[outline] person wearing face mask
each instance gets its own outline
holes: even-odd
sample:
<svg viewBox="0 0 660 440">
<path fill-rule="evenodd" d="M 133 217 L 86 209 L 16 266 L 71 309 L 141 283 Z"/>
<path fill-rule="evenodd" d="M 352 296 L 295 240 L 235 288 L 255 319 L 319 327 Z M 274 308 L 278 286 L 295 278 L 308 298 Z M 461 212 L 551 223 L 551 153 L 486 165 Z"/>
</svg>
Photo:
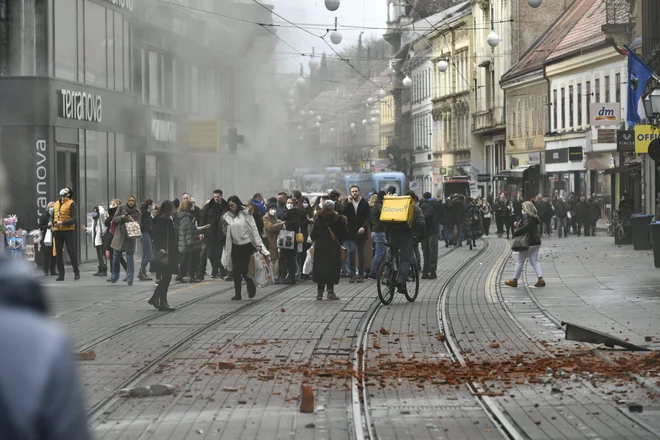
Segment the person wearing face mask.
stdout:
<svg viewBox="0 0 660 440">
<path fill-rule="evenodd" d="M 103 237 L 106 231 L 105 222 L 106 216 L 106 212 L 104 208 L 100 206 L 94 206 L 92 214 L 92 224 L 88 227 L 83 225 L 82 229 L 91 235 L 94 246 L 95 247 L 98 261 L 98 271 L 92 275 L 94 276 L 107 276 L 107 262 L 103 242 Z"/>
<path fill-rule="evenodd" d="M 74 279 L 79 281 L 80 275 L 77 257 L 76 230 L 77 218 L 78 212 L 76 204 L 73 200 L 73 193 L 70 187 L 66 187 L 60 191 L 60 198 L 54 204 L 53 220 L 52 225 L 55 248 L 55 253 L 57 260 L 58 276 L 57 281 L 64 281 L 65 271 L 63 254 L 64 244 L 66 244 L 67 252 L 74 271 Z"/>
<path fill-rule="evenodd" d="M 278 219 L 277 214 L 277 204 L 270 202 L 267 207 L 267 213 L 264 217 L 264 227 L 268 244 L 268 249 L 270 253 L 271 262 L 273 263 L 274 270 L 276 274 L 279 274 L 279 259 L 277 245 L 277 239 L 279 232 L 284 228 L 284 222 Z M 279 275 L 274 282 L 279 283 Z"/>
<path fill-rule="evenodd" d="M 248 296 L 253 299 L 256 294 L 256 286 L 254 280 L 248 276 L 249 265 L 255 251 L 259 251 L 267 257 L 271 254 L 265 247 L 257 230 L 253 217 L 249 214 L 239 198 L 235 195 L 228 198 L 229 211 L 222 217 L 227 226 L 227 238 L 222 259 L 223 265 L 232 271 L 235 290 L 235 295 L 231 300 L 242 300 L 241 289 L 243 279 L 247 284 Z"/>
<path fill-rule="evenodd" d="M 113 217 L 112 221 L 116 226 L 111 246 L 114 252 L 111 282 L 116 283 L 119 278 L 119 270 L 122 253 L 126 253 L 127 265 L 126 271 L 127 275 L 126 279 L 130 287 L 133 283 L 134 277 L 134 254 L 136 247 L 137 239 L 129 237 L 126 230 L 126 223 L 133 221 L 140 222 L 140 212 L 137 206 L 136 197 L 131 194 L 127 199 L 125 204 L 120 206 Z"/>
<path fill-rule="evenodd" d="M 303 235 L 303 242 L 302 251 L 297 254 L 297 271 L 300 272 L 300 270 L 303 266 L 307 255 L 307 251 L 312 245 L 307 241 L 313 224 L 312 220 L 314 217 L 314 213 L 309 200 L 306 196 L 302 196 L 299 202 L 300 218 L 300 231 Z M 304 274 L 303 279 L 310 279 L 311 277 Z"/>
<path fill-rule="evenodd" d="M 112 221 L 117 210 L 122 204 L 121 200 L 118 199 L 114 199 L 110 202 L 110 206 L 106 216 L 105 223 L 106 230 L 102 238 L 103 242 L 103 248 L 105 252 L 109 267 L 111 272 L 114 265 L 114 253 L 111 244 L 113 239 L 116 226 Z M 123 256 L 120 259 L 120 263 L 126 272 L 127 264 Z M 105 281 L 112 282 L 112 276 Z"/>
<path fill-rule="evenodd" d="M 45 244 L 45 238 L 47 231 L 52 229 L 52 224 L 54 209 L 54 202 L 49 202 L 46 211 L 41 214 L 38 221 L 39 229 L 41 232 L 41 241 L 39 245 L 44 257 L 43 266 L 44 276 L 56 276 L 56 259 L 53 254 L 52 241 L 52 235 L 50 244 Z"/>
<path fill-rule="evenodd" d="M 153 222 L 152 213 L 154 207 L 154 203 L 152 199 L 146 199 L 142 204 L 140 208 L 140 224 L 142 235 L 141 240 L 142 252 L 142 256 L 140 270 L 138 274 L 138 279 L 141 281 L 153 281 L 147 274 L 147 266 L 152 259 L 153 255 L 152 247 L 151 234 L 152 226 Z"/>
<path fill-rule="evenodd" d="M 280 220 L 284 220 L 286 209 L 287 194 L 284 192 L 279 192 L 277 198 L 277 216 Z"/>
<path fill-rule="evenodd" d="M 298 246 L 297 245 L 292 249 L 280 249 L 280 279 L 283 284 L 289 284 L 294 285 L 296 281 L 297 259 L 297 250 Z M 286 202 L 285 223 L 285 230 L 297 233 L 300 231 L 301 212 L 296 206 L 293 199 L 289 198 Z"/>
<path fill-rule="evenodd" d="M 255 223 L 259 232 L 261 237 L 264 238 L 264 222 L 263 217 L 267 211 L 262 194 L 256 193 L 250 201 L 249 203 L 248 212 L 254 217 Z"/>
<path fill-rule="evenodd" d="M 350 189 L 350 197 L 342 207 L 341 214 L 347 218 L 348 230 L 344 246 L 348 249 L 349 255 L 349 259 L 350 282 L 353 283 L 357 282 L 362 284 L 365 270 L 365 252 L 368 232 L 370 221 L 370 213 L 371 209 L 366 201 L 360 196 L 360 188 L 354 184 Z M 358 261 L 356 266 L 356 256 Z"/>
</svg>

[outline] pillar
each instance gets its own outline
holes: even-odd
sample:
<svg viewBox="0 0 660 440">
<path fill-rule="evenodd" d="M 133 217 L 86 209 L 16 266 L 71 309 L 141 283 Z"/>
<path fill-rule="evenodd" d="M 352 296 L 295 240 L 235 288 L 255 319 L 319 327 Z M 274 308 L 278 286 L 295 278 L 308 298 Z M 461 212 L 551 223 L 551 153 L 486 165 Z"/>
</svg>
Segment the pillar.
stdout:
<svg viewBox="0 0 660 440">
<path fill-rule="evenodd" d="M 9 0 L 8 4 L 9 38 L 9 76 L 32 76 L 36 74 L 35 19 L 35 0 Z"/>
</svg>

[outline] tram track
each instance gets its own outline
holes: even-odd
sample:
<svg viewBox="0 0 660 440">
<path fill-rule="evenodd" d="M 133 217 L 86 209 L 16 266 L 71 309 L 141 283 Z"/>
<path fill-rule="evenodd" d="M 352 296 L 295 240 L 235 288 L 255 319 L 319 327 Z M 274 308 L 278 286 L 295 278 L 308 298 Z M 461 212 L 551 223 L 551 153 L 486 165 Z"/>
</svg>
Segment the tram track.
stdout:
<svg viewBox="0 0 660 440">
<path fill-rule="evenodd" d="M 378 438 L 371 417 L 367 376 L 367 362 L 368 336 L 375 318 L 382 307 L 380 300 L 376 300 L 364 315 L 359 325 L 354 346 L 352 363 L 353 369 L 351 389 L 351 422 L 353 426 L 351 432 L 355 440 L 374 440 Z M 450 275 L 442 285 L 437 305 L 438 329 L 446 334 L 445 346 L 454 361 L 466 367 L 466 362 L 461 354 L 453 334 L 442 323 L 448 323 L 445 305 L 449 289 L 460 273 L 481 256 L 488 247 L 488 242 L 482 239 L 480 248 L 460 267 Z M 520 440 L 525 439 L 517 431 L 495 404 L 487 396 L 479 395 L 483 391 L 479 384 L 469 384 L 470 391 L 479 405 L 498 428 L 505 439 Z M 438 261 L 452 254 L 458 248 L 454 248 L 441 256 Z"/>
<path fill-rule="evenodd" d="M 292 286 L 283 286 L 275 290 L 243 304 L 235 309 L 223 314 L 204 324 L 193 332 L 171 346 L 161 354 L 154 358 L 149 360 L 146 364 L 132 374 L 123 382 L 113 390 L 111 391 L 109 396 L 101 400 L 88 409 L 88 417 L 90 425 L 103 413 L 105 409 L 110 407 L 121 398 L 117 396 L 117 392 L 122 389 L 127 388 L 139 381 L 142 377 L 155 367 L 186 347 L 195 339 L 213 328 L 220 323 L 248 309 L 253 307 L 270 298 L 289 290 Z M 186 306 L 202 301 L 220 292 L 214 292 L 214 293 L 193 300 Z M 131 329 L 127 328 L 117 333 L 120 334 Z M 130 326 L 134 328 L 144 323 L 144 322 Z M 102 342 L 96 342 L 97 345 Z M 112 338 L 108 337 L 105 340 Z"/>
</svg>

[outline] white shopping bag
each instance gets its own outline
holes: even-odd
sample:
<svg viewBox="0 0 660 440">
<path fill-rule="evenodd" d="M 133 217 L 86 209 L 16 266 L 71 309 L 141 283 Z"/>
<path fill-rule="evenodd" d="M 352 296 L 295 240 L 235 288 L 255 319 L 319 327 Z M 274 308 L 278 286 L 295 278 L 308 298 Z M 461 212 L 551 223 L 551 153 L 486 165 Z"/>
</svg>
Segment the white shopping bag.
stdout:
<svg viewBox="0 0 660 440">
<path fill-rule="evenodd" d="M 51 229 L 47 229 L 45 234 L 44 237 L 44 246 L 51 247 L 52 245 L 52 233 Z"/>
<path fill-rule="evenodd" d="M 269 262 L 265 256 L 258 252 L 253 255 L 254 259 L 254 280 L 258 287 L 264 287 L 274 282 L 273 278 L 273 274 L 272 263 Z"/>
<path fill-rule="evenodd" d="M 313 271 L 314 250 L 314 246 L 313 246 L 308 249 L 305 261 L 303 267 L 303 274 L 308 275 L 310 275 Z"/>
</svg>

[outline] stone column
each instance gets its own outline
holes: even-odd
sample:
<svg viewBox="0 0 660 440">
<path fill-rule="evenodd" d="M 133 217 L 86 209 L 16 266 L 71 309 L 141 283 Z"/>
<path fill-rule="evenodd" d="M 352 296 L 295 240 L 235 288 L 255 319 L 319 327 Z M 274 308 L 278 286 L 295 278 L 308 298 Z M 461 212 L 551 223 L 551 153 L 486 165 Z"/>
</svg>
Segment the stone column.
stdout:
<svg viewBox="0 0 660 440">
<path fill-rule="evenodd" d="M 8 4 L 9 32 L 9 76 L 26 76 L 35 75 L 36 71 L 35 28 L 35 0 L 10 0 Z"/>
</svg>

